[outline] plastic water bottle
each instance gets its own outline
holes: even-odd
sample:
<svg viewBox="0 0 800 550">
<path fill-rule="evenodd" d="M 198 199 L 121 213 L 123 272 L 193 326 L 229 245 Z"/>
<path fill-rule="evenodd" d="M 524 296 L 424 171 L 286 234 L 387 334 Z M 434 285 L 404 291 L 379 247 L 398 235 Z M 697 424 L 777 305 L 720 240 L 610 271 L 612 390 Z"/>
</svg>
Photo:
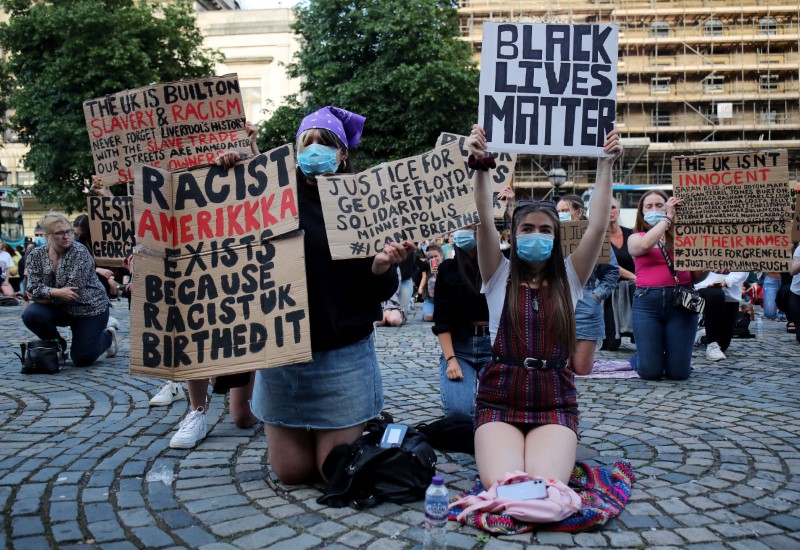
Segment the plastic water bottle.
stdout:
<svg viewBox="0 0 800 550">
<path fill-rule="evenodd" d="M 423 550 L 442 550 L 446 549 L 446 527 L 448 512 L 448 491 L 444 484 L 444 480 L 442 476 L 433 476 L 431 484 L 427 489 L 425 496 L 425 530 L 423 546 Z"/>
<path fill-rule="evenodd" d="M 760 315 L 756 315 L 755 324 L 756 339 L 762 340 L 763 338 L 763 323 L 762 318 Z"/>
</svg>

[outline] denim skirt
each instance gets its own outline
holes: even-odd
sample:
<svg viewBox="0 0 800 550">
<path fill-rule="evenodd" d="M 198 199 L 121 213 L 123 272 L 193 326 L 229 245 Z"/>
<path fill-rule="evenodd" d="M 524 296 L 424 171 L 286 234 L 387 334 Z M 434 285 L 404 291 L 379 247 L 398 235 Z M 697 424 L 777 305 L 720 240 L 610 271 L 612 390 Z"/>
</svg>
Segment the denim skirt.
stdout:
<svg viewBox="0 0 800 550">
<path fill-rule="evenodd" d="M 342 348 L 320 352 L 312 352 L 313 362 L 300 363 L 257 371 L 252 395 L 251 406 L 254 415 L 269 425 L 310 430 L 331 429 L 341 429 L 359 425 L 378 415 L 384 404 L 380 369 L 375 352 L 374 334 Z"/>
<path fill-rule="evenodd" d="M 605 330 L 603 314 L 603 304 L 597 301 L 592 293 L 585 290 L 583 296 L 578 302 L 575 310 L 576 322 L 576 338 L 579 340 L 603 340 L 605 337 Z"/>
</svg>

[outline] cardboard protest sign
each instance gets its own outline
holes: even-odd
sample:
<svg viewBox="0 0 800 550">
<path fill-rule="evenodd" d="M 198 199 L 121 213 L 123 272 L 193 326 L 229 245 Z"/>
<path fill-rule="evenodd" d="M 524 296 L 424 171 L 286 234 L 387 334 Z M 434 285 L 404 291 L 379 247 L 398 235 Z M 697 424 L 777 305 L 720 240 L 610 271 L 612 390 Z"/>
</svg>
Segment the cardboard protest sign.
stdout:
<svg viewBox="0 0 800 550">
<path fill-rule="evenodd" d="M 675 231 L 675 268 L 680 270 L 787 271 L 791 262 L 791 241 L 793 208 L 788 173 L 788 155 L 786 150 L 774 150 L 678 157 L 672 160 L 674 196 L 684 199 L 684 204 L 678 207 Z"/>
<path fill-rule="evenodd" d="M 134 181 L 134 165 L 145 164 L 167 170 L 175 170 L 213 163 L 219 151 L 250 152 L 250 143 L 245 128 L 245 114 L 237 74 L 231 74 L 220 77 L 212 77 L 152 85 L 120 92 L 84 102 L 83 107 L 96 173 L 106 185 Z"/>
<path fill-rule="evenodd" d="M 579 221 L 561 222 L 560 227 L 560 236 L 563 255 L 565 258 L 574 252 L 577 248 L 583 235 L 588 227 L 588 220 L 577 220 Z M 610 263 L 611 258 L 610 233 L 607 229 L 597 261 L 598 264 Z"/>
<path fill-rule="evenodd" d="M 170 172 L 145 165 L 137 165 L 135 171 L 134 208 L 137 245 L 156 252 L 174 255 L 187 255 L 254 242 L 299 228 L 294 157 L 292 145 L 285 145 L 242 161 L 229 170 L 215 165 L 202 169 Z"/>
<path fill-rule="evenodd" d="M 495 157 L 496 168 L 489 173 L 492 185 L 493 195 L 493 205 L 494 217 L 497 219 L 503 218 L 507 206 L 496 198 L 498 194 L 505 186 L 511 186 L 517 158 L 516 154 L 502 153 L 488 153 Z M 466 142 L 467 136 L 447 133 L 441 133 L 436 143 L 436 148 L 457 140 L 464 160 L 466 163 L 470 153 L 466 147 Z M 471 179 L 475 171 L 468 168 L 468 177 Z"/>
<path fill-rule="evenodd" d="M 88 196 L 87 201 L 87 208 L 91 238 L 91 251 L 97 265 L 105 267 L 119 267 L 123 265 L 125 259 L 133 253 L 134 237 L 132 206 L 132 198 L 128 196 L 113 197 L 99 196 Z"/>
<path fill-rule="evenodd" d="M 372 256 L 381 251 L 386 241 L 415 242 L 445 234 L 479 222 L 466 165 L 457 141 L 453 142 L 414 157 L 384 163 L 356 175 L 344 174 L 317 178 L 332 258 L 341 259 Z"/>
<path fill-rule="evenodd" d="M 794 200 L 795 207 L 794 208 L 794 214 L 793 218 L 791 240 L 794 242 L 800 242 L 800 186 L 795 187 L 792 192 Z"/>
<path fill-rule="evenodd" d="M 137 282 L 132 287 L 131 320 L 131 374 L 179 380 L 188 380 L 250 371 L 311 360 L 310 332 L 303 238 L 300 234 L 181 257 L 164 257 L 140 251 L 133 256 Z"/>
<path fill-rule="evenodd" d="M 478 122 L 485 129 L 488 150 L 534 154 L 590 156 L 602 156 L 605 137 L 614 127 L 616 112 L 618 25 L 503 23 L 485 23 L 483 29 Z"/>
</svg>

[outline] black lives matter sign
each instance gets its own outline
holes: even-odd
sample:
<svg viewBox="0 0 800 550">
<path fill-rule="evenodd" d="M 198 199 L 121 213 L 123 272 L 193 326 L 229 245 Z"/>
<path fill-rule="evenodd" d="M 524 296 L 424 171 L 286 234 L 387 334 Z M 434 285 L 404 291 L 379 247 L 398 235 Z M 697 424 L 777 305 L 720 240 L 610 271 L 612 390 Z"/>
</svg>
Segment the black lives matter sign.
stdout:
<svg viewBox="0 0 800 550">
<path fill-rule="evenodd" d="M 616 100 L 618 29 L 616 25 L 483 23 L 479 110 L 479 124 L 485 128 L 489 150 L 535 154 L 587 156 L 602 156 L 605 137 L 614 127 L 616 116 Z"/>
</svg>

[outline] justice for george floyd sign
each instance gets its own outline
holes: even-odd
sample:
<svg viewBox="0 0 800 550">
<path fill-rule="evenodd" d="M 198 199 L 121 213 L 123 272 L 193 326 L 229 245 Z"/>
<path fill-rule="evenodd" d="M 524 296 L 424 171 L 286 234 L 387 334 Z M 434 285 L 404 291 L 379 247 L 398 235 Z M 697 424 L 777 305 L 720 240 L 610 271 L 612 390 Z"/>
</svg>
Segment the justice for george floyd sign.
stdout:
<svg viewBox="0 0 800 550">
<path fill-rule="evenodd" d="M 421 241 L 448 233 L 478 222 L 468 170 L 458 142 L 454 141 L 417 156 L 384 163 L 358 174 L 344 174 L 317 178 L 332 259 L 342 259 L 372 256 L 382 251 L 385 242 Z"/>
<path fill-rule="evenodd" d="M 106 185 L 134 181 L 134 165 L 144 164 L 171 171 L 213 163 L 219 151 L 250 152 L 250 143 L 245 128 L 245 116 L 237 74 L 230 74 L 220 77 L 211 77 L 153 85 L 117 93 L 84 102 L 83 107 L 96 173 Z"/>
<path fill-rule="evenodd" d="M 128 196 L 113 197 L 97 196 L 88 196 L 87 201 L 87 207 L 91 237 L 91 251 L 97 265 L 105 267 L 119 267 L 123 265 L 126 258 L 133 254 L 134 236 L 132 205 L 132 198 Z"/>
<path fill-rule="evenodd" d="M 505 212 L 506 205 L 497 199 L 498 193 L 507 186 L 511 186 L 515 168 L 517 156 L 515 154 L 503 153 L 488 153 L 495 157 L 496 164 L 496 168 L 489 172 L 492 186 L 493 210 L 495 218 L 502 218 Z M 441 133 L 436 143 L 436 147 L 448 144 L 457 140 L 465 163 L 470 155 L 466 145 L 467 136 L 447 133 Z M 467 172 L 470 179 L 473 177 L 474 170 L 468 168 Z"/>
<path fill-rule="evenodd" d="M 679 157 L 673 159 L 673 184 L 675 196 L 684 199 L 684 204 L 678 207 L 675 231 L 675 268 L 684 270 L 739 271 L 788 271 L 792 254 L 791 244 L 792 220 L 794 211 L 788 172 L 788 155 L 786 150 L 772 150 Z"/>
<path fill-rule="evenodd" d="M 588 220 L 579 220 L 577 221 L 561 222 L 560 227 L 560 235 L 563 257 L 566 258 L 576 250 L 589 224 Z M 601 264 L 609 263 L 611 260 L 610 235 L 607 229 L 596 263 Z"/>
<path fill-rule="evenodd" d="M 310 331 L 302 233 L 181 257 L 165 257 L 137 251 L 133 259 L 137 282 L 132 288 L 131 321 L 131 374 L 179 380 L 191 380 L 311 361 Z"/>
<path fill-rule="evenodd" d="M 299 225 L 294 157 L 292 145 L 285 145 L 237 163 L 231 170 L 215 165 L 203 169 L 172 172 L 145 165 L 137 165 L 135 171 L 134 208 L 137 245 L 157 253 L 179 256 L 197 254 L 216 249 L 251 243 L 297 229 Z"/>
<path fill-rule="evenodd" d="M 603 147 L 606 135 L 613 129 L 616 117 L 616 102 L 618 25 L 502 23 L 484 23 L 483 30 L 478 123 L 485 129 L 488 150 L 534 154 L 587 156 L 604 156 Z"/>
</svg>

